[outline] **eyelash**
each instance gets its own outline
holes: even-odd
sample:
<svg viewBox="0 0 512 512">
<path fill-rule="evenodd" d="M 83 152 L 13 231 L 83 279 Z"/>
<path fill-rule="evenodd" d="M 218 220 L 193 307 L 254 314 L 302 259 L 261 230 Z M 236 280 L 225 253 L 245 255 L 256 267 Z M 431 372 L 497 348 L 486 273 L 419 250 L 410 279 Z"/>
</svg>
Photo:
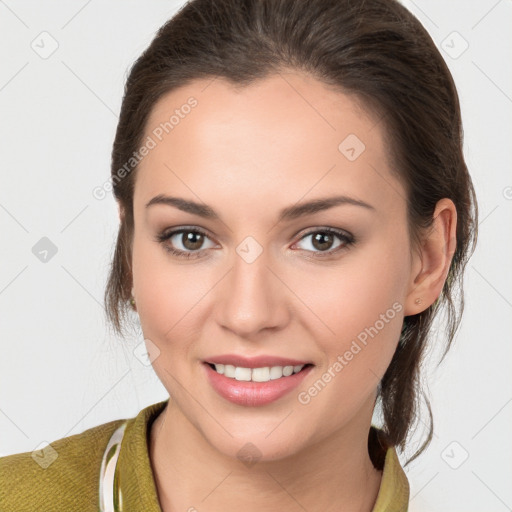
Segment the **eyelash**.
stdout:
<svg viewBox="0 0 512 512">
<path fill-rule="evenodd" d="M 181 228 L 177 230 L 168 231 L 164 231 L 156 236 L 156 241 L 162 244 L 165 250 L 177 258 L 190 259 L 196 259 L 203 250 L 199 250 L 190 252 L 178 250 L 164 243 L 175 235 L 182 233 L 198 233 L 208 238 L 208 234 L 201 229 L 195 227 L 193 228 Z M 306 233 L 301 237 L 299 241 L 313 234 L 319 233 L 326 234 L 324 233 L 332 234 L 339 238 L 343 244 L 333 250 L 316 252 L 314 251 L 306 251 L 313 252 L 313 258 L 326 258 L 335 254 L 355 244 L 356 240 L 353 236 L 340 230 L 327 227 L 325 228 L 317 228 Z"/>
</svg>

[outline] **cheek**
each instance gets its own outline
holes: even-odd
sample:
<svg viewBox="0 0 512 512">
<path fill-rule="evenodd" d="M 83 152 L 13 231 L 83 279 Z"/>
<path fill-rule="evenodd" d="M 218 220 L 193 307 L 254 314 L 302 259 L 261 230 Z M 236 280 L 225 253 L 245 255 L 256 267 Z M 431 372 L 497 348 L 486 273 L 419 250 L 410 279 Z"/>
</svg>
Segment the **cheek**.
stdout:
<svg viewBox="0 0 512 512">
<path fill-rule="evenodd" d="M 193 347 L 189 340 L 198 340 L 208 312 L 205 307 L 207 303 L 206 299 L 219 277 L 208 272 L 198 263 L 185 262 L 179 263 L 158 243 L 142 235 L 134 238 L 133 255 L 133 277 L 137 300 L 137 310 L 144 336 L 154 342 L 160 349 L 164 358 L 170 363 L 177 360 L 176 355 L 181 352 L 187 358 Z"/>
<path fill-rule="evenodd" d="M 313 319 L 310 326 L 318 348 L 323 354 L 323 364 L 318 369 L 317 379 L 302 391 L 298 401 L 305 406 L 312 417 L 329 417 L 322 427 L 326 433 L 354 417 L 362 407 L 373 408 L 373 402 L 378 384 L 390 363 L 396 348 L 402 326 L 403 311 L 400 290 L 393 272 L 398 270 L 387 259 L 379 265 L 370 265 L 364 260 L 350 268 L 350 272 L 345 268 L 323 284 L 323 292 L 309 295 L 309 306 L 323 322 Z"/>
<path fill-rule="evenodd" d="M 197 294 L 194 290 L 196 284 L 191 278 L 189 270 L 192 266 L 171 264 L 170 257 L 160 244 L 150 239 L 148 235 L 140 235 L 136 234 L 134 238 L 133 253 L 133 278 L 137 301 L 137 310 L 145 336 L 149 337 L 153 336 L 161 340 L 167 334 L 171 336 L 174 330 L 178 328 L 180 318 L 183 318 Z"/>
<path fill-rule="evenodd" d="M 342 356 L 344 377 L 354 381 L 351 386 L 357 386 L 357 381 L 364 381 L 370 379 L 375 386 L 383 375 L 391 360 L 399 338 L 403 320 L 403 305 L 405 286 L 407 282 L 407 263 L 402 255 L 409 254 L 405 240 L 382 238 L 344 259 L 339 267 L 317 271 L 302 284 L 302 297 L 307 297 L 304 301 L 316 315 L 309 327 L 314 330 L 317 343 L 325 356 L 327 367 Z"/>
</svg>

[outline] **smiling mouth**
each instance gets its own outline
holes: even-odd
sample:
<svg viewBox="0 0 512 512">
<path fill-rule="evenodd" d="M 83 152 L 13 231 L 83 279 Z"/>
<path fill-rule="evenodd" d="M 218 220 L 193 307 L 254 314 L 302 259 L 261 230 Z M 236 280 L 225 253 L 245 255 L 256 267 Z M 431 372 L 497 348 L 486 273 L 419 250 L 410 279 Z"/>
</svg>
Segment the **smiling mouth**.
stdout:
<svg viewBox="0 0 512 512">
<path fill-rule="evenodd" d="M 237 381 L 258 382 L 262 382 L 262 383 L 284 378 L 297 374 L 312 366 L 310 363 L 302 365 L 290 366 L 279 366 L 252 368 L 237 367 L 233 365 L 216 364 L 206 362 L 213 370 L 220 374 Z"/>
</svg>

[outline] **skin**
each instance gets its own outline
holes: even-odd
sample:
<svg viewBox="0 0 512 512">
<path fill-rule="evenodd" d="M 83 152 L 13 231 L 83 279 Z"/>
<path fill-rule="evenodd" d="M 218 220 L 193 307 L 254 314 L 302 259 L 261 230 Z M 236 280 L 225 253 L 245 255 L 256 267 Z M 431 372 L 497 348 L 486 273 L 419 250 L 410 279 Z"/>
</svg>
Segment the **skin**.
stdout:
<svg viewBox="0 0 512 512">
<path fill-rule="evenodd" d="M 444 199 L 436 205 L 434 228 L 424 236 L 421 250 L 412 250 L 407 228 L 405 190 L 390 170 L 382 123 L 364 111 L 354 98 L 329 88 L 306 74 L 284 72 L 240 89 L 221 79 L 197 80 L 162 97 L 153 109 L 146 127 L 146 136 L 193 95 L 199 104 L 141 161 L 134 189 L 133 292 L 143 332 L 159 352 L 152 366 L 172 398 L 151 427 L 150 458 L 163 512 L 190 510 L 299 511 L 371 511 L 377 497 L 382 474 L 372 466 L 367 445 L 378 382 L 387 369 L 397 345 L 404 316 L 417 314 L 432 304 L 441 292 L 455 247 L 456 210 L 451 200 Z M 206 379 L 202 360 L 224 353 L 251 355 L 268 354 L 310 361 L 316 366 L 299 387 L 268 406 L 245 407 L 230 403 L 216 393 Z M 366 328 L 373 325 L 397 301 L 400 310 L 336 376 L 305 406 L 298 401 L 298 393 L 308 390 Z M 198 248 L 199 258 L 187 260 L 170 255 L 155 238 L 162 231 L 185 226 L 201 228 L 209 234 Z M 342 194 L 370 203 L 375 210 L 352 205 L 342 205 L 290 221 L 276 223 L 279 210 L 297 203 Z M 210 205 L 223 220 L 205 219 L 167 205 L 144 206 L 157 194 L 176 196 Z M 356 237 L 355 243 L 335 252 L 344 242 L 336 237 L 324 248 L 331 256 L 314 259 L 323 249 L 313 244 L 313 235 L 326 226 L 344 230 Z M 350 162 L 337 147 L 352 132 L 367 146 L 357 159 Z M 235 250 L 248 235 L 254 238 L 264 251 L 249 265 Z M 237 452 L 249 442 L 256 446 L 262 457 L 250 468 L 237 458 Z M 163 243 L 192 253 L 179 234 Z"/>
</svg>

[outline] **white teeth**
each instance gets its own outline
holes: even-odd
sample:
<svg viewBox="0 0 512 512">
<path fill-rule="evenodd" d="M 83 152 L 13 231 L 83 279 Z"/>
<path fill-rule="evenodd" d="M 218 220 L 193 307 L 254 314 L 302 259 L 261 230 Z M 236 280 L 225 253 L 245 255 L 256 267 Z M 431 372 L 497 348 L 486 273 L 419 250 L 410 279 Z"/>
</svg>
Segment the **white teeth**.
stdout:
<svg viewBox="0 0 512 512">
<path fill-rule="evenodd" d="M 283 367 L 277 366 L 275 366 L 270 368 L 270 379 L 272 380 L 280 378 L 283 376 Z"/>
<path fill-rule="evenodd" d="M 268 382 L 269 380 L 273 380 L 289 376 L 302 370 L 305 365 L 287 366 L 278 366 L 270 367 L 250 368 L 236 367 L 232 365 L 214 364 L 216 372 L 239 381 Z"/>
<path fill-rule="evenodd" d="M 285 366 L 282 371 L 282 372 L 284 376 L 288 376 L 292 374 L 294 370 L 294 367 L 292 366 Z"/>
<path fill-rule="evenodd" d="M 269 380 L 270 380 L 270 371 L 269 367 L 265 367 L 261 368 L 256 368 L 252 369 L 252 380 L 256 382 L 265 382 Z"/>
<path fill-rule="evenodd" d="M 235 376 L 235 367 L 232 365 L 225 365 L 224 368 L 224 375 L 227 377 L 234 378 Z"/>
<path fill-rule="evenodd" d="M 251 379 L 251 369 L 247 368 L 237 367 L 235 369 L 235 379 L 241 381 L 250 381 Z"/>
</svg>

